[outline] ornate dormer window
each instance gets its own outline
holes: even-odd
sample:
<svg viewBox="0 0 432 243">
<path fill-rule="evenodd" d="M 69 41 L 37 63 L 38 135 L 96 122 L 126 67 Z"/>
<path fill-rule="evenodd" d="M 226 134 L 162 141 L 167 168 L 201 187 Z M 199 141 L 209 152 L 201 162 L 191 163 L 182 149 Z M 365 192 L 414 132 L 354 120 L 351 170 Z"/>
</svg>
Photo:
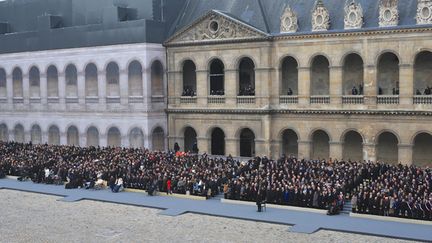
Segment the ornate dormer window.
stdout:
<svg viewBox="0 0 432 243">
<path fill-rule="evenodd" d="M 360 4 L 355 2 L 355 0 L 352 0 L 351 3 L 347 4 L 345 7 L 345 12 L 344 23 L 345 29 L 358 29 L 362 27 L 363 25 L 363 12 L 362 8 Z"/>
<path fill-rule="evenodd" d="M 284 11 L 281 17 L 280 32 L 283 33 L 290 33 L 297 32 L 298 28 L 298 22 L 296 13 L 289 7 L 291 6 L 287 6 Z"/>
<path fill-rule="evenodd" d="M 330 18 L 328 10 L 325 7 L 322 1 L 323 0 L 317 0 L 315 4 L 315 6 L 312 12 L 312 31 L 325 31 L 329 29 L 330 25 Z"/>
<path fill-rule="evenodd" d="M 432 24 L 432 0 L 418 0 L 417 13 L 416 18 L 417 24 Z"/>
<path fill-rule="evenodd" d="M 398 6 L 398 0 L 380 0 L 379 9 L 379 27 L 397 26 L 398 24 L 399 17 Z"/>
</svg>

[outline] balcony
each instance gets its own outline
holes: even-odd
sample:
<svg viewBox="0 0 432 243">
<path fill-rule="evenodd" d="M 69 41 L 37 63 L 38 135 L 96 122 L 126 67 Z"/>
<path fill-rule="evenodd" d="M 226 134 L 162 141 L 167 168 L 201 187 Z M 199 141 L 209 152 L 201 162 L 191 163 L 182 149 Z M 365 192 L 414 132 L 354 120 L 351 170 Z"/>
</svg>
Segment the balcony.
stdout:
<svg viewBox="0 0 432 243">
<path fill-rule="evenodd" d="M 87 96 L 85 99 L 86 104 L 92 104 L 99 103 L 99 97 L 97 96 Z"/>
<path fill-rule="evenodd" d="M 381 96 L 377 96 L 377 104 L 382 104 L 386 105 L 393 104 L 399 104 L 399 96 L 397 95 L 379 95 Z"/>
<path fill-rule="evenodd" d="M 162 95 L 153 95 L 151 98 L 151 102 L 154 103 L 161 103 L 165 102 L 164 96 Z"/>
<path fill-rule="evenodd" d="M 78 97 L 66 97 L 65 102 L 68 104 L 78 103 L 79 101 Z"/>
<path fill-rule="evenodd" d="M 330 104 L 330 96 L 326 95 L 317 95 L 315 96 L 311 96 L 310 99 L 310 104 Z"/>
<path fill-rule="evenodd" d="M 416 104 L 428 104 L 428 105 L 432 104 L 432 95 L 417 95 L 413 97 L 413 103 Z"/>
<path fill-rule="evenodd" d="M 240 104 L 255 104 L 255 96 L 237 96 L 237 103 Z"/>
<path fill-rule="evenodd" d="M 22 104 L 24 100 L 24 98 L 22 97 L 13 97 L 13 103 L 18 104 Z"/>
<path fill-rule="evenodd" d="M 59 97 L 48 97 L 47 100 L 48 103 L 51 104 L 59 103 Z"/>
<path fill-rule="evenodd" d="M 225 104 L 225 96 L 209 96 L 207 99 L 208 104 Z"/>
<path fill-rule="evenodd" d="M 364 97 L 360 95 L 347 95 L 342 97 L 342 104 L 352 104 L 356 105 L 359 104 L 363 104 L 364 102 Z"/>
<path fill-rule="evenodd" d="M 106 97 L 106 102 L 107 104 L 111 104 L 120 103 L 120 97 L 118 96 L 110 96 Z"/>
<path fill-rule="evenodd" d="M 129 96 L 128 101 L 130 103 L 143 103 L 143 96 Z"/>
<path fill-rule="evenodd" d="M 180 103 L 183 104 L 196 104 L 197 102 L 197 98 L 196 96 L 192 97 L 182 96 L 180 99 Z"/>
<path fill-rule="evenodd" d="M 279 103 L 282 104 L 298 104 L 298 96 L 280 96 L 279 99 Z"/>
<path fill-rule="evenodd" d="M 0 97 L 0 103 L 7 103 L 7 97 Z"/>
<path fill-rule="evenodd" d="M 41 103 L 41 98 L 39 97 L 30 97 L 29 100 L 30 103 Z"/>
</svg>

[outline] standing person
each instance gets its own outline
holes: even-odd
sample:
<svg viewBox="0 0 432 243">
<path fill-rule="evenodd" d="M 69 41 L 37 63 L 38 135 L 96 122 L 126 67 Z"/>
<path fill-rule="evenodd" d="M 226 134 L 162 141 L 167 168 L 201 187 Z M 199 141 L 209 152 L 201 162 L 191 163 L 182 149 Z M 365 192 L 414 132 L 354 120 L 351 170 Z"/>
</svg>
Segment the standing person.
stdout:
<svg viewBox="0 0 432 243">
<path fill-rule="evenodd" d="M 257 212 L 262 212 L 261 197 L 261 193 L 258 189 L 257 197 L 256 198 Z"/>
<path fill-rule="evenodd" d="M 167 187 L 167 195 L 170 194 L 172 194 L 171 185 L 171 180 L 169 177 L 166 183 Z"/>
<path fill-rule="evenodd" d="M 178 153 L 176 152 L 180 151 L 180 147 L 178 143 L 176 142 L 175 141 L 174 148 L 175 153 Z"/>
</svg>

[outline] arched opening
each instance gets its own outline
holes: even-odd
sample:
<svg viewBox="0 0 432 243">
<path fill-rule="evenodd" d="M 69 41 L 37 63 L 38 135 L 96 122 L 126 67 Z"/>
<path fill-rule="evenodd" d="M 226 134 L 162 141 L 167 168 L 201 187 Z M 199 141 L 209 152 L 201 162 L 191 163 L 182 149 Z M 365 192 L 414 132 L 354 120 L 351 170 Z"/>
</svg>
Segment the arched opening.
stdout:
<svg viewBox="0 0 432 243">
<path fill-rule="evenodd" d="M 47 93 L 48 97 L 57 98 L 58 96 L 58 72 L 56 67 L 52 65 L 48 67 L 47 72 Z"/>
<path fill-rule="evenodd" d="M 6 73 L 4 69 L 2 68 L 0 68 L 0 98 L 6 98 L 7 96 L 7 86 Z"/>
<path fill-rule="evenodd" d="M 398 163 L 398 138 L 393 133 L 389 132 L 384 132 L 379 135 L 378 139 L 377 150 L 377 160 L 381 162 L 396 164 Z"/>
<path fill-rule="evenodd" d="M 345 57 L 343 67 L 343 95 L 363 95 L 364 75 L 363 60 L 358 54 L 352 53 Z"/>
<path fill-rule="evenodd" d="M 19 124 L 15 126 L 14 131 L 14 140 L 15 142 L 24 143 L 25 139 L 24 128 L 21 124 Z"/>
<path fill-rule="evenodd" d="M 428 133 L 421 133 L 416 136 L 414 140 L 413 155 L 413 161 L 412 161 L 414 165 L 426 167 L 431 167 L 432 165 L 432 135 Z"/>
<path fill-rule="evenodd" d="M 41 128 L 37 125 L 33 125 L 31 129 L 31 140 L 32 144 L 41 144 L 42 142 L 42 135 Z"/>
<path fill-rule="evenodd" d="M 152 95 L 160 96 L 164 94 L 163 81 L 164 71 L 162 63 L 159 61 L 157 60 L 153 62 L 151 68 L 151 83 Z"/>
<path fill-rule="evenodd" d="M 153 150 L 162 151 L 165 149 L 164 136 L 164 130 L 160 127 L 156 127 L 158 128 L 154 129 L 152 136 L 152 140 Z"/>
<path fill-rule="evenodd" d="M 280 95 L 297 95 L 298 93 L 298 64 L 296 60 L 292 57 L 285 57 L 282 62 L 281 71 L 281 86 L 280 91 L 281 91 Z"/>
<path fill-rule="evenodd" d="M 136 96 L 140 97 L 143 96 L 143 87 L 142 66 L 139 61 L 134 61 L 129 64 L 128 71 L 128 82 L 129 96 Z"/>
<path fill-rule="evenodd" d="M 328 135 L 325 131 L 319 130 L 318 130 L 313 133 L 312 137 L 312 141 L 311 158 L 314 159 L 329 159 L 330 155 L 330 147 L 329 143 L 330 139 Z"/>
<path fill-rule="evenodd" d="M 89 128 L 88 128 L 86 136 L 87 144 L 88 147 L 92 146 L 95 147 L 99 146 L 99 132 L 97 128 L 93 126 Z"/>
<path fill-rule="evenodd" d="M 193 151 L 193 148 L 194 144 L 197 144 L 197 135 L 196 131 L 192 128 L 191 127 L 187 127 L 184 132 L 184 151 L 188 152 L 189 151 Z"/>
<path fill-rule="evenodd" d="M 295 131 L 294 131 L 290 129 L 287 129 L 283 132 L 282 137 L 282 146 L 281 153 L 287 156 L 291 156 L 296 157 L 298 156 L 298 137 Z"/>
<path fill-rule="evenodd" d="M 329 81 L 329 62 L 327 58 L 324 56 L 320 55 L 315 57 L 314 58 L 312 62 L 311 73 L 310 94 L 313 95 L 329 95 L 330 82 Z"/>
<path fill-rule="evenodd" d="M 432 95 L 432 52 L 426 51 L 425 51 L 418 54 L 415 59 L 414 68 L 414 94 L 417 95 Z"/>
<path fill-rule="evenodd" d="M 133 148 L 140 148 L 144 147 L 144 135 L 141 129 L 139 128 L 135 128 L 131 130 L 129 136 L 129 146 Z"/>
<path fill-rule="evenodd" d="M 79 133 L 77 127 L 73 126 L 72 126 L 68 128 L 67 133 L 67 145 L 73 146 L 71 145 L 78 146 L 79 146 Z"/>
<path fill-rule="evenodd" d="M 252 130 L 251 130 L 248 128 L 243 128 L 240 134 L 240 156 L 243 157 L 251 157 L 255 156 L 255 135 Z"/>
<path fill-rule="evenodd" d="M 358 132 L 354 131 L 350 131 L 345 134 L 343 142 L 343 159 L 348 160 L 355 161 L 359 162 L 363 160 L 363 139 L 361 135 Z"/>
<path fill-rule="evenodd" d="M 107 84 L 106 82 L 107 88 L 107 96 L 112 97 L 119 97 L 120 95 L 119 76 L 119 68 L 116 62 L 111 62 L 107 65 L 106 70 L 106 78 Z"/>
<path fill-rule="evenodd" d="M 214 155 L 225 155 L 225 134 L 222 129 L 218 128 L 214 128 L 211 134 L 211 154 Z"/>
<path fill-rule="evenodd" d="M 113 127 L 108 130 L 107 139 L 108 137 L 108 146 L 111 147 L 120 147 L 121 145 L 121 134 L 118 128 L 114 127 Z"/>
<path fill-rule="evenodd" d="M 66 67 L 65 73 L 66 83 L 66 97 L 78 97 L 77 78 L 77 70 L 75 66 L 76 65 L 70 64 Z"/>
<path fill-rule="evenodd" d="M 48 144 L 55 145 L 60 145 L 60 132 L 58 127 L 56 126 L 51 126 L 48 131 Z"/>
<path fill-rule="evenodd" d="M 217 59 L 216 59 L 211 62 L 210 67 L 210 72 L 209 76 L 210 82 L 210 95 L 225 95 L 224 74 L 224 65 L 221 60 Z"/>
<path fill-rule="evenodd" d="M 38 68 L 34 66 L 30 69 L 29 73 L 30 97 L 35 98 L 36 98 L 40 97 L 40 72 Z"/>
<path fill-rule="evenodd" d="M 196 96 L 196 68 L 195 64 L 190 60 L 188 60 L 183 63 L 183 85 L 182 96 Z"/>
<path fill-rule="evenodd" d="M 385 53 L 380 56 L 378 64 L 378 71 L 377 75 L 378 87 L 378 95 L 399 95 L 399 59 L 395 54 L 391 53 Z"/>
<path fill-rule="evenodd" d="M 18 98 L 22 98 L 23 96 L 23 79 L 22 72 L 20 68 L 15 68 L 13 71 L 12 75 L 13 83 L 13 97 Z"/>
<path fill-rule="evenodd" d="M 239 66 L 239 96 L 254 96 L 255 94 L 255 66 L 253 61 L 249 58 L 246 57 L 241 59 Z"/>
<path fill-rule="evenodd" d="M 9 133 L 8 128 L 6 124 L 1 124 L 0 127 L 0 141 L 7 142 L 9 139 Z"/>
<path fill-rule="evenodd" d="M 85 89 L 86 97 L 97 97 L 98 95 L 98 71 L 96 65 L 92 63 L 91 63 L 87 65 L 85 69 Z"/>
</svg>

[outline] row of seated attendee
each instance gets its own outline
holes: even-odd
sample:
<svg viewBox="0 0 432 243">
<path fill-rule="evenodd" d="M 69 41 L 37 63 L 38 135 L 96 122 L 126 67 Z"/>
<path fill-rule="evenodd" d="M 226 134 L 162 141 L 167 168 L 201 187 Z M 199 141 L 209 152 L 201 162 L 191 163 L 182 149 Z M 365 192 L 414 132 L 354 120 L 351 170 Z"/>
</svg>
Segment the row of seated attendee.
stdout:
<svg viewBox="0 0 432 243">
<path fill-rule="evenodd" d="M 427 86 L 426 89 L 425 87 L 423 94 L 418 88 L 416 91 L 416 95 L 432 95 L 432 87 Z"/>
<path fill-rule="evenodd" d="M 230 156 L 222 158 L 214 158 L 205 154 L 199 155 L 181 151 L 178 145 L 175 151 L 160 152 L 145 149 L 127 148 L 93 147 L 83 148 L 71 146 L 37 145 L 8 142 L 0 142 L 0 169 L 3 174 L 19 176 L 23 180 L 28 178 L 38 183 L 66 183 L 66 188 L 99 188 L 108 187 L 114 192 L 118 192 L 125 188 L 145 189 L 151 196 L 157 191 L 165 193 L 177 193 L 211 197 L 223 192 L 227 199 L 252 201 L 324 209 L 331 209 L 332 213 L 342 209 L 345 201 L 351 197 L 354 212 L 381 215 L 431 220 L 432 210 L 432 174 L 429 168 L 424 169 L 413 166 L 384 164 L 367 161 L 361 162 L 339 160 L 307 160 L 284 156 L 276 160 L 272 160 L 265 157 L 258 157 L 245 161 L 237 161 Z"/>
</svg>

